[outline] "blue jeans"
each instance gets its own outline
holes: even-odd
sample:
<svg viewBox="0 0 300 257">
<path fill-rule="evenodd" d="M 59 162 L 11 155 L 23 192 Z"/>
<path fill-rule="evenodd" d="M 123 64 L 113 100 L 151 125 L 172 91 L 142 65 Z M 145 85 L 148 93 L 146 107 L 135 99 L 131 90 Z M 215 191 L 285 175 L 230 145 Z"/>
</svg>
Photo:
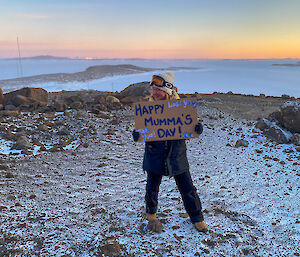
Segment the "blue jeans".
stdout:
<svg viewBox="0 0 300 257">
<path fill-rule="evenodd" d="M 190 218 L 192 223 L 200 222 L 204 220 L 202 212 L 202 208 L 200 200 L 195 187 L 194 188 L 193 184 L 189 170 L 181 174 L 174 176 L 175 181 L 178 188 L 180 192 L 186 210 Z M 159 188 L 162 179 L 162 175 L 151 172 L 147 172 L 147 180 L 145 200 L 146 200 L 146 213 L 152 214 L 156 213 L 158 204 L 158 196 Z"/>
</svg>

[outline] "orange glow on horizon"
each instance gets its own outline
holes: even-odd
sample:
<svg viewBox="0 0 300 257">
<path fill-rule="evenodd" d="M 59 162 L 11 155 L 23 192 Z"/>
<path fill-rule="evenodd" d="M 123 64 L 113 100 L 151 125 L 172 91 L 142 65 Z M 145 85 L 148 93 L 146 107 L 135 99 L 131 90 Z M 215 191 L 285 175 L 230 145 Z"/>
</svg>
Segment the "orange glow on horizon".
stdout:
<svg viewBox="0 0 300 257">
<path fill-rule="evenodd" d="M 130 48 L 125 48 L 119 49 L 115 46 L 114 49 L 97 49 L 94 45 L 88 49 L 86 42 L 81 48 L 81 43 L 73 44 L 69 46 L 65 43 L 60 45 L 53 45 L 50 43 L 41 43 L 21 42 L 20 46 L 22 57 L 28 57 L 42 55 L 50 55 L 54 56 L 76 58 L 76 57 L 99 58 L 134 58 L 157 59 L 241 59 L 269 59 L 300 58 L 300 40 L 296 40 L 291 42 L 274 43 L 268 42 L 261 43 L 251 42 L 244 44 L 241 43 L 219 45 L 214 44 L 210 45 L 194 45 L 186 48 L 172 47 L 150 48 L 144 49 L 140 46 L 130 46 Z M 1 58 L 10 58 L 17 57 L 17 46 L 16 42 L 6 41 L 0 41 L 0 54 Z"/>
</svg>

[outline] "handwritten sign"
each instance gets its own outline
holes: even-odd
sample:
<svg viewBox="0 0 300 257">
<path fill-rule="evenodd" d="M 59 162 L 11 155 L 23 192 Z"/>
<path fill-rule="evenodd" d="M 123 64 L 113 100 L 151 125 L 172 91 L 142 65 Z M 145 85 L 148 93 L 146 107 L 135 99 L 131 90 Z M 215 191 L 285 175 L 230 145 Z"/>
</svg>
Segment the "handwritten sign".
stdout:
<svg viewBox="0 0 300 257">
<path fill-rule="evenodd" d="M 147 102 L 139 102 L 134 104 L 133 107 L 135 123 L 135 130 L 140 133 L 139 141 L 159 141 L 164 140 L 187 139 L 194 138 L 199 136 L 194 130 L 195 126 L 198 122 L 197 113 L 197 98 L 184 98 L 182 99 L 170 100 Z"/>
</svg>

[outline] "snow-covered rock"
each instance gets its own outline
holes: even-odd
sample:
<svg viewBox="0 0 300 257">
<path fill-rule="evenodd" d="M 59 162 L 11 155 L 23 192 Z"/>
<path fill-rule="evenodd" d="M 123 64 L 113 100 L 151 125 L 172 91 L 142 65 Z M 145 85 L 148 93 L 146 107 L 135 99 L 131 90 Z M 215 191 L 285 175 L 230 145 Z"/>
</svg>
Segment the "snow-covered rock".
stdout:
<svg viewBox="0 0 300 257">
<path fill-rule="evenodd" d="M 296 101 L 288 101 L 281 106 L 279 110 L 274 112 L 269 115 L 268 119 L 275 122 L 280 126 L 284 128 L 293 133 L 300 133 L 300 103 Z"/>
<path fill-rule="evenodd" d="M 264 134 L 269 138 L 277 142 L 282 144 L 289 143 L 291 139 L 292 135 L 292 133 L 288 131 L 286 131 L 277 125 L 276 126 L 275 122 L 270 122 L 269 120 L 265 119 L 261 119 L 257 122 L 256 127 L 263 131 Z"/>
</svg>

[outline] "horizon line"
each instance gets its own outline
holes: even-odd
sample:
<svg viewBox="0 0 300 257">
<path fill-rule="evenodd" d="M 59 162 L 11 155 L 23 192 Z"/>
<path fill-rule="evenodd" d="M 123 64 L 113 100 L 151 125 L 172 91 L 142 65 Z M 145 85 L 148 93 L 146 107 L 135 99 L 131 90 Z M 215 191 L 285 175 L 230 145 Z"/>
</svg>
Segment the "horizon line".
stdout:
<svg viewBox="0 0 300 257">
<path fill-rule="evenodd" d="M 223 57 L 217 58 L 207 58 L 209 57 L 204 58 L 198 57 L 200 58 L 175 58 L 177 57 L 171 58 L 153 58 L 133 57 L 111 57 L 113 58 L 106 57 L 100 58 L 102 57 L 84 57 L 80 56 L 76 57 L 65 56 L 47 55 L 35 55 L 31 56 L 21 57 L 21 59 L 64 59 L 85 60 L 117 60 L 122 59 L 127 60 L 125 59 L 132 60 L 275 60 L 273 59 L 282 60 L 287 60 L 285 59 L 295 60 L 300 59 L 300 57 L 286 57 L 278 58 L 280 57 L 264 58 L 221 58 Z M 19 55 L 14 57 L 0 57 L 0 59 L 8 59 L 6 60 L 20 59 Z"/>
</svg>

